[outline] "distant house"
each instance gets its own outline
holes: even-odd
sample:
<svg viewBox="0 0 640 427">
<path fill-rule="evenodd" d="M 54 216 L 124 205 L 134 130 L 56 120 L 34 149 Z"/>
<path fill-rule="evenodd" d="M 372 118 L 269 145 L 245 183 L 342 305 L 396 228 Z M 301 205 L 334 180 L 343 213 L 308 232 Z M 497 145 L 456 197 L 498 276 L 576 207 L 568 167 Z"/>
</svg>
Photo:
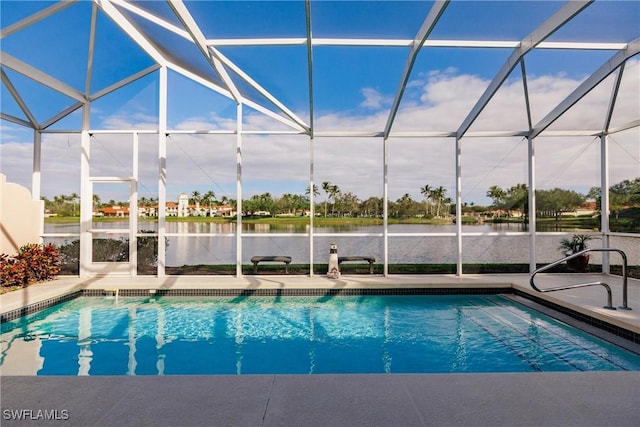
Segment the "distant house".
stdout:
<svg viewBox="0 0 640 427">
<path fill-rule="evenodd" d="M 166 216 L 171 216 L 173 217 L 178 216 L 178 204 L 174 202 L 166 202 L 165 207 L 165 212 Z"/>
<path fill-rule="evenodd" d="M 219 206 L 212 207 L 213 215 L 211 216 L 231 217 L 236 216 L 237 212 L 236 211 L 232 206 L 228 205 L 217 205 Z"/>
<path fill-rule="evenodd" d="M 522 218 L 524 215 L 522 211 L 518 210 L 499 210 L 496 209 L 492 210 L 483 211 L 480 215 L 488 218 L 498 218 L 502 217 L 507 218 L 511 217 L 512 218 Z"/>
<path fill-rule="evenodd" d="M 236 211 L 231 205 L 220 205 L 208 207 L 203 207 L 198 204 L 188 204 L 188 195 L 182 193 L 178 203 L 170 201 L 165 203 L 165 215 L 168 217 L 180 217 L 203 216 L 211 217 L 215 216 L 226 217 L 232 217 L 236 216 Z M 114 206 L 102 208 L 92 214 L 93 216 L 100 217 L 124 217 L 129 216 L 129 211 L 128 207 Z M 158 204 L 155 205 L 141 205 L 137 207 L 139 217 L 158 217 Z M 268 214 L 263 211 L 262 214 Z"/>
<path fill-rule="evenodd" d="M 155 206 L 138 206 L 138 216 L 141 217 L 153 217 L 157 216 L 157 205 Z"/>
<path fill-rule="evenodd" d="M 574 211 L 561 213 L 564 216 L 569 216 L 573 217 L 584 216 L 594 216 L 597 212 L 597 205 L 596 201 L 588 201 L 577 207 Z"/>
<path fill-rule="evenodd" d="M 106 207 L 99 209 L 99 216 L 108 217 L 129 217 L 129 208 L 116 205 L 110 207 Z"/>
</svg>

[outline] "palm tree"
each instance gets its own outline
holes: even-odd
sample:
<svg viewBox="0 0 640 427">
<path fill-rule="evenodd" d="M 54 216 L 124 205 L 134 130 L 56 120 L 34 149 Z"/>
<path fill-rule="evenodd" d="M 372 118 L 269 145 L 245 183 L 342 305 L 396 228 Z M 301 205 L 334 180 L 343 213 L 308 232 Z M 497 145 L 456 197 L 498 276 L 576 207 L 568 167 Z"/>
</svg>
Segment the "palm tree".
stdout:
<svg viewBox="0 0 640 427">
<path fill-rule="evenodd" d="M 79 199 L 79 198 L 78 194 L 74 192 L 69 197 L 70 202 L 71 200 L 73 212 L 73 216 L 76 216 L 76 203 Z"/>
<path fill-rule="evenodd" d="M 320 192 L 317 185 L 315 184 L 313 184 L 313 194 L 314 198 L 320 195 Z M 308 185 L 305 191 L 305 195 L 309 196 L 311 194 L 310 187 Z"/>
<path fill-rule="evenodd" d="M 403 194 L 396 202 L 397 212 L 397 216 L 407 216 L 405 217 L 411 216 L 412 212 L 412 205 L 415 204 L 411 197 L 408 193 Z"/>
<path fill-rule="evenodd" d="M 452 198 L 448 197 L 445 197 L 442 201 L 445 206 L 447 206 L 447 212 L 450 213 L 451 213 L 451 205 L 453 202 Z"/>
<path fill-rule="evenodd" d="M 509 203 L 508 209 L 517 209 L 521 211 L 523 215 L 523 221 L 526 222 L 528 217 L 528 189 L 527 184 L 519 183 L 509 189 L 506 195 L 506 198 Z"/>
<path fill-rule="evenodd" d="M 340 200 L 340 205 L 344 214 L 348 214 L 350 216 L 356 216 L 359 209 L 360 201 L 356 195 L 350 192 L 341 195 Z"/>
<path fill-rule="evenodd" d="M 270 192 L 267 192 L 260 195 L 259 196 L 259 202 L 260 210 L 271 213 L 269 214 L 273 216 L 275 204 L 273 200 L 273 198 Z"/>
<path fill-rule="evenodd" d="M 303 211 L 305 208 L 305 197 L 301 195 L 297 194 L 293 194 L 291 202 L 293 207 L 294 213 L 295 214 L 299 211 Z"/>
<path fill-rule="evenodd" d="M 92 205 L 93 203 L 92 210 L 94 212 L 96 212 L 97 208 L 99 208 L 101 204 L 101 200 L 99 195 L 95 194 L 93 194 L 92 199 Z"/>
<path fill-rule="evenodd" d="M 196 190 L 192 192 L 191 196 L 191 200 L 196 206 L 196 215 L 199 216 L 200 212 L 200 206 L 199 206 L 201 198 L 201 194 Z"/>
<path fill-rule="evenodd" d="M 506 195 L 505 191 L 499 187 L 494 185 L 489 188 L 486 194 L 487 197 L 491 198 L 493 202 L 493 206 L 499 211 L 499 209 L 503 202 Z"/>
<path fill-rule="evenodd" d="M 293 199 L 294 195 L 290 193 L 284 193 L 277 201 L 277 207 L 278 213 L 286 213 L 288 214 L 295 213 L 295 209 L 293 205 Z"/>
<path fill-rule="evenodd" d="M 324 216 L 326 219 L 327 215 L 327 205 L 331 188 L 332 186 L 330 182 L 326 181 L 325 180 L 322 184 L 322 188 L 325 192 L 326 194 L 324 206 Z"/>
<path fill-rule="evenodd" d="M 311 191 L 310 186 L 307 186 L 305 193 L 307 202 L 309 202 L 309 210 L 311 210 L 311 202 L 310 204 L 311 197 L 308 197 L 311 195 Z M 318 186 L 315 184 L 313 184 L 313 194 L 314 204 L 315 202 L 316 196 L 320 196 L 320 192 Z"/>
<path fill-rule="evenodd" d="M 446 193 L 446 189 L 444 187 L 440 186 L 431 191 L 431 197 L 434 201 L 435 199 L 436 207 L 436 217 L 440 217 L 440 209 L 442 202 L 443 198 L 444 198 Z"/>
<path fill-rule="evenodd" d="M 332 215 L 334 212 L 334 210 L 337 198 L 341 191 L 338 187 L 337 185 L 331 185 L 329 189 L 329 193 L 330 197 L 333 201 L 334 202 L 332 208 Z"/>
<path fill-rule="evenodd" d="M 209 190 L 202 197 L 202 202 L 208 205 L 208 210 L 209 216 L 213 216 L 211 215 L 212 209 L 212 203 L 216 200 L 215 198 L 215 194 L 213 191 Z"/>
<path fill-rule="evenodd" d="M 431 195 L 432 188 L 430 185 L 426 184 L 424 186 L 420 188 L 421 193 L 424 197 L 425 201 L 425 216 L 429 215 L 428 209 L 429 205 L 429 199 Z"/>
<path fill-rule="evenodd" d="M 370 197 L 370 198 L 361 203 L 361 209 L 367 217 L 374 217 L 381 216 L 383 211 L 383 199 L 376 197 Z"/>
</svg>

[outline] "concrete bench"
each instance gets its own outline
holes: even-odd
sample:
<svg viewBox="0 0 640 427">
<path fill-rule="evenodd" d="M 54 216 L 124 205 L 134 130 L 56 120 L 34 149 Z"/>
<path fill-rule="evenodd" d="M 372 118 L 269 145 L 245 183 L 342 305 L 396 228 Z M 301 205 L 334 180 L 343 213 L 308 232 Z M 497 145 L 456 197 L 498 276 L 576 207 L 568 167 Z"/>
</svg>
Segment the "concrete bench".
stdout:
<svg viewBox="0 0 640 427">
<path fill-rule="evenodd" d="M 369 263 L 369 270 L 370 274 L 374 274 L 374 267 L 373 265 L 375 261 L 375 257 L 371 256 L 345 256 L 341 257 L 338 257 L 338 264 L 340 264 L 344 262 L 352 262 L 365 261 Z"/>
<path fill-rule="evenodd" d="M 257 272 L 258 263 L 263 262 L 285 262 L 285 270 L 286 274 L 289 274 L 289 265 L 292 259 L 290 256 L 254 256 L 250 259 L 253 264 L 253 273 L 256 274 Z"/>
</svg>

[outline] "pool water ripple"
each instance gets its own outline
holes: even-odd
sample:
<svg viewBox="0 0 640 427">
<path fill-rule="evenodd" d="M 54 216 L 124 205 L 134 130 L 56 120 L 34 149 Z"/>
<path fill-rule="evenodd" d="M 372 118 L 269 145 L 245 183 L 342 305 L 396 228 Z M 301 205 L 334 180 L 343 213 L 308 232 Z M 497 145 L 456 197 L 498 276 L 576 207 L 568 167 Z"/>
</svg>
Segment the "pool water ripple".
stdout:
<svg viewBox="0 0 640 427">
<path fill-rule="evenodd" d="M 66 302 L 39 313 L 2 325 L 0 366 L 4 375 L 157 375 L 389 373 L 511 372 L 640 370 L 640 356 L 615 346 L 498 295 L 440 295 L 431 296 L 247 297 L 219 297 L 105 298 L 85 297 Z"/>
</svg>

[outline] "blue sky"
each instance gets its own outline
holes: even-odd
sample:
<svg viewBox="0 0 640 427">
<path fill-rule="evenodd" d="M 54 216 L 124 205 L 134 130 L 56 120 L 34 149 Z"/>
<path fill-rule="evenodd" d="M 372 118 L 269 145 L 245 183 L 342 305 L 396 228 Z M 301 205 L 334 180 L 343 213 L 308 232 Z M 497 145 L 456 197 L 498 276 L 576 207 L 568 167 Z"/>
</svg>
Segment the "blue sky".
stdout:
<svg viewBox="0 0 640 427">
<path fill-rule="evenodd" d="M 318 131 L 383 130 L 410 48 L 406 47 L 315 46 L 313 50 L 314 120 Z M 454 131 L 513 50 L 509 48 L 457 48 L 433 47 L 423 49 L 417 58 L 393 129 L 400 130 Z M 2 51 L 84 92 L 91 3 L 83 1 L 2 40 Z M 431 1 L 312 1 L 313 37 L 413 39 L 432 5 Z M 431 35 L 431 39 L 519 41 L 565 4 L 557 1 L 452 1 Z M 195 1 L 185 3 L 208 38 L 306 37 L 304 1 Z M 306 122 L 310 122 L 306 47 L 302 46 L 218 46 L 218 50 Z M 302 193 L 308 182 L 309 137 L 249 136 L 245 138 L 245 194 L 268 191 L 275 195 L 289 192 Z M 576 51 L 539 49 L 525 56 L 534 122 L 540 119 L 616 51 Z M 381 195 L 381 140 L 362 138 L 316 138 L 316 182 L 330 181 L 362 198 Z M 235 198 L 235 147 L 222 137 L 180 136 L 172 141 L 194 150 L 187 157 L 178 147 L 170 171 L 170 198 L 183 191 L 212 189 Z M 390 199 L 396 199 L 406 192 L 419 199 L 421 185 L 445 186 L 453 196 L 451 140 L 405 140 L 390 172 Z M 169 75 L 169 127 L 177 129 L 235 129 L 235 103 L 172 71 Z M 468 201 L 485 202 L 483 183 L 507 187 L 526 180 L 526 161 L 520 149 L 521 139 L 513 138 L 499 142 L 469 139 L 465 176 L 473 193 L 464 196 Z M 639 37 L 640 2 L 599 0 L 550 37 L 548 41 L 629 42 Z M 155 72 L 93 103 L 91 125 L 95 129 L 153 129 L 157 124 L 158 76 Z M 99 12 L 91 89 L 92 94 L 153 64 L 152 60 L 103 14 Z M 518 130 L 526 127 L 522 81 L 517 67 L 471 130 Z M 32 132 L 3 119 L 0 167 L 9 180 L 30 186 Z M 47 196 L 79 191 L 77 163 L 68 150 L 76 144 L 76 136 L 48 135 L 50 170 L 67 170 L 42 188 Z M 121 9 L 160 46 L 172 51 L 170 58 L 220 82 L 194 45 L 136 15 Z M 13 70 L 2 67 L 41 123 L 75 102 L 28 79 Z M 583 103 L 581 113 L 557 121 L 555 128 L 599 128 L 614 79 L 609 78 Z M 631 59 L 628 64 L 613 122 L 620 124 L 640 117 L 638 59 Z M 638 130 L 617 134 L 616 174 L 623 179 L 640 175 Z M 2 29 L 53 2 L 1 1 Z M 562 151 L 570 159 L 557 159 L 560 165 L 592 164 L 597 149 L 590 138 L 579 138 Z M 598 175 L 585 180 L 571 171 L 546 177 L 544 168 L 539 172 L 540 182 L 584 190 L 597 183 Z M 283 124 L 245 107 L 245 129 L 285 129 Z M 179 25 L 166 2 L 139 1 L 134 4 Z M 1 112 L 25 119 L 3 83 Z M 275 108 L 230 71 L 246 98 Z M 79 129 L 81 116 L 78 111 L 52 127 L 56 129 Z M 541 157 L 558 158 L 551 146 L 562 147 L 566 139 L 541 143 Z M 155 168 L 148 168 L 145 186 L 153 196 Z M 115 144 L 108 157 L 120 158 Z"/>
</svg>

